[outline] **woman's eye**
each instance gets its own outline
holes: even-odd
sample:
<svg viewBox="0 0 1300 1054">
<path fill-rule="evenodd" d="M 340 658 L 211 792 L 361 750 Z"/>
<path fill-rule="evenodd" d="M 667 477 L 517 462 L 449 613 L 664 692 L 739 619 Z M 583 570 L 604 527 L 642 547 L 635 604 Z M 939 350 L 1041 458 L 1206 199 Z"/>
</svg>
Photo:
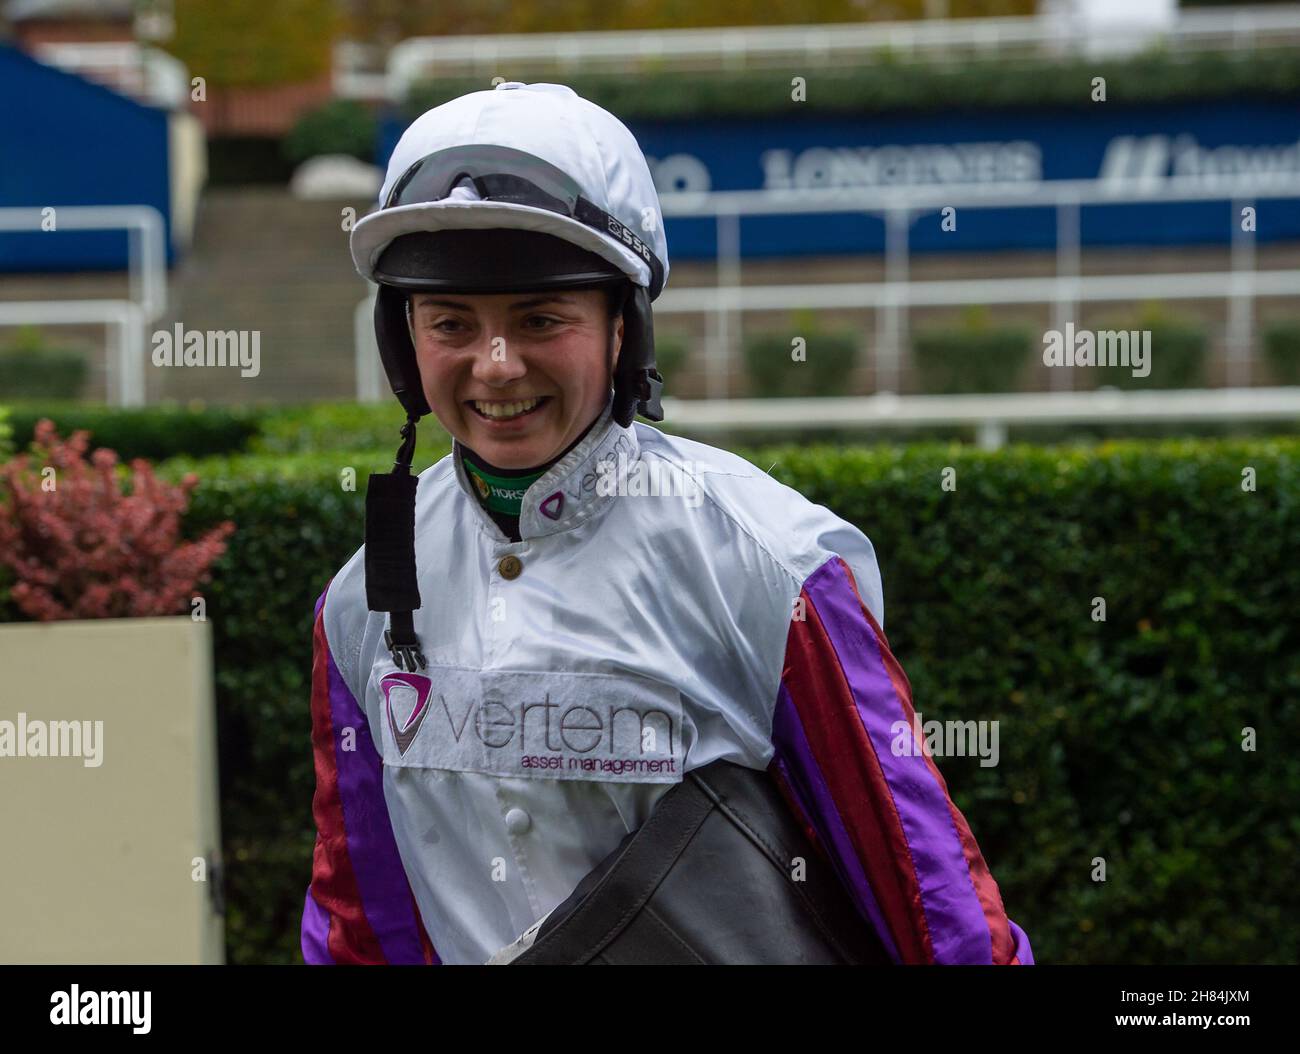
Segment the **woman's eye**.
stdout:
<svg viewBox="0 0 1300 1054">
<path fill-rule="evenodd" d="M 444 319 L 425 327 L 430 330 L 443 333 L 450 333 L 458 331 L 461 325 L 460 321 L 453 319 Z"/>
<path fill-rule="evenodd" d="M 546 316 L 530 316 L 526 321 L 527 328 L 544 329 L 549 328 L 554 325 L 558 325 L 561 320 Z"/>
</svg>

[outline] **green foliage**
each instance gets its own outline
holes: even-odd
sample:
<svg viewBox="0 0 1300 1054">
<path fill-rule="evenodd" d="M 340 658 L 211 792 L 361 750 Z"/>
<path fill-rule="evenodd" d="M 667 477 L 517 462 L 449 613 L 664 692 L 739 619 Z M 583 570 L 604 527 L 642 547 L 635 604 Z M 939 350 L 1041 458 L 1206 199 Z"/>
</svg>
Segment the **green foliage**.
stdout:
<svg viewBox="0 0 1300 1054">
<path fill-rule="evenodd" d="M 296 165 L 312 157 L 330 154 L 343 154 L 352 156 L 369 163 L 374 161 L 378 131 L 378 124 L 370 109 L 359 101 L 346 99 L 334 99 L 301 116 L 282 142 L 282 151 L 286 159 Z"/>
<path fill-rule="evenodd" d="M 10 410 L 4 406 L 0 406 L 0 461 L 7 460 L 13 450 L 12 435 L 12 429 L 9 423 Z"/>
<path fill-rule="evenodd" d="M 1029 358 L 1033 337 L 1027 328 L 1020 326 L 993 326 L 986 308 L 967 311 L 960 327 L 921 330 L 913 335 L 912 358 L 921 391 L 930 394 L 955 394 L 989 392 L 1009 392 L 1017 390 Z"/>
<path fill-rule="evenodd" d="M 743 346 L 743 354 L 753 395 L 762 398 L 830 396 L 848 395 L 852 372 L 857 358 L 859 336 L 855 330 L 828 330 L 821 327 L 811 311 L 793 311 L 791 322 L 787 329 L 746 337 Z"/>
<path fill-rule="evenodd" d="M 1300 892 L 1290 878 L 1300 771 L 1300 626 L 1294 617 L 1300 569 L 1280 540 L 1300 535 L 1300 439 L 1106 444 L 1092 451 L 1015 446 L 996 454 L 933 444 L 908 448 L 774 447 L 748 453 L 754 463 L 860 526 L 876 546 L 885 588 L 887 631 L 925 719 L 1000 721 L 1000 765 L 983 769 L 975 759 L 940 759 L 941 769 L 993 869 L 1009 912 L 1029 933 L 1039 960 L 1050 962 L 1284 962 L 1299 942 Z M 310 873 L 312 768 L 308 712 L 312 602 L 362 542 L 365 473 L 388 468 L 386 448 L 369 462 L 332 455 L 286 455 L 168 464 L 165 472 L 200 472 L 186 529 L 197 532 L 229 517 L 240 526 L 206 594 L 215 632 L 231 962 L 296 961 L 301 900 Z M 1260 750 L 1242 753 L 1239 734 L 1246 725 L 1258 730 Z M 944 466 L 956 468 L 957 490 L 945 493 L 938 482 Z M 1107 859 L 1107 883 L 1091 882 L 1092 859 Z M 1258 491 L 1241 490 L 1241 468 L 1258 471 Z M 355 467 L 357 491 L 342 490 L 339 472 Z M 1096 596 L 1107 600 L 1107 621 L 1090 618 Z"/>
<path fill-rule="evenodd" d="M 225 0 L 221 4 L 203 0 L 175 0 L 175 35 L 166 47 L 186 64 L 192 76 L 205 78 L 208 88 L 283 84 L 311 80 L 330 72 L 333 42 L 342 24 L 336 0 Z M 219 105 L 219 101 L 210 101 L 206 105 Z"/>
<path fill-rule="evenodd" d="M 242 450 L 257 431 L 258 415 L 256 411 L 215 407 L 163 405 L 134 409 L 123 409 L 104 406 L 57 403 L 14 404 L 9 410 L 14 442 L 19 449 L 26 449 L 32 440 L 36 423 L 43 417 L 49 417 L 65 437 L 80 428 L 90 431 L 91 448 L 110 447 L 125 461 L 138 457 L 157 460 L 181 454 L 200 456 Z"/>
<path fill-rule="evenodd" d="M 657 369 L 664 378 L 664 393 L 671 395 L 678 395 L 674 387 L 676 378 L 689 358 L 689 346 L 687 337 L 678 334 L 658 333 L 655 337 L 655 356 Z"/>
<path fill-rule="evenodd" d="M 85 358 L 76 351 L 51 344 L 39 327 L 27 325 L 18 328 L 16 333 L 0 351 L 0 392 L 7 398 L 77 398 L 85 385 L 87 366 Z"/>
<path fill-rule="evenodd" d="M 394 453 L 401 442 L 400 430 L 405 420 L 404 413 L 394 400 L 374 404 L 342 403 L 317 403 L 279 409 L 263 415 L 259 434 L 250 444 L 251 451 L 269 454 L 287 452 L 305 453 L 315 451 L 387 449 Z M 417 453 L 437 452 L 434 460 L 450 450 L 450 438 L 433 416 L 429 415 L 422 419 L 418 427 Z"/>
<path fill-rule="evenodd" d="M 392 42 L 411 36 L 442 36 L 472 34 L 550 33 L 704 27 L 842 23 L 869 20 L 909 20 L 927 17 L 925 0 L 803 0 L 795 6 L 782 0 L 739 4 L 732 0 L 675 0 L 665 3 L 606 4 L 586 2 L 511 3 L 506 0 L 343 0 L 349 14 L 348 33 L 357 39 Z M 947 14 L 951 17 L 1030 15 L 1036 10 L 1033 0 L 949 0 Z M 653 54 L 642 61 L 647 66 L 663 61 Z"/>
<path fill-rule="evenodd" d="M 1125 330 L 1150 333 L 1150 353 L 1145 360 L 1151 371 L 1145 376 L 1133 376 L 1133 365 L 1100 365 L 1101 347 L 1097 348 L 1099 365 L 1092 374 L 1098 384 L 1125 389 L 1184 389 L 1204 386 L 1208 346 L 1207 332 L 1204 326 L 1183 319 L 1158 304 L 1150 303 L 1145 305 L 1138 316 L 1098 325 L 1098 331 Z M 1130 331 L 1130 363 L 1133 362 L 1132 335 Z"/>
<path fill-rule="evenodd" d="M 1300 320 L 1293 319 L 1271 324 L 1264 329 L 1262 340 L 1265 359 L 1276 383 L 1283 385 L 1300 385 Z"/>
<path fill-rule="evenodd" d="M 1293 98 L 1300 94 L 1300 51 L 1275 49 L 1180 54 L 1158 49 L 1128 57 L 1094 59 L 1081 56 L 1034 60 L 971 58 L 968 62 L 901 63 L 884 54 L 866 56 L 852 67 L 821 69 L 810 78 L 808 68 L 689 71 L 651 69 L 614 73 L 557 72 L 519 79 L 556 79 L 625 120 L 681 119 L 711 117 L 771 117 L 819 112 L 861 114 L 932 110 L 1094 106 L 1089 89 L 1094 76 L 1106 78 L 1110 106 L 1245 96 Z M 406 107 L 412 117 L 455 96 L 488 87 L 490 78 L 458 77 L 429 80 L 413 87 Z M 797 75 L 808 80 L 806 101 L 793 101 L 790 81 Z"/>
</svg>

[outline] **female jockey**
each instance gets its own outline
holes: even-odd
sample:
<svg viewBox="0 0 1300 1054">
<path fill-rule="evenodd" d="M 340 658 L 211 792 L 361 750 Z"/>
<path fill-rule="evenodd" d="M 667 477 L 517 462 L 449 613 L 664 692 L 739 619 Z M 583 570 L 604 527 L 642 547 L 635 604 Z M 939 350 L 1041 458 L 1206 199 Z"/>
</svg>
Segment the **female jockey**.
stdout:
<svg viewBox="0 0 1300 1054">
<path fill-rule="evenodd" d="M 312 703 L 317 839 L 302 923 L 302 950 L 308 963 L 484 963 L 572 908 L 629 843 L 660 842 L 705 847 L 707 838 L 678 835 L 670 808 L 703 773 L 742 772 L 763 784 L 750 803 L 774 801 L 834 883 L 851 919 L 893 963 L 1032 963 L 1027 936 L 1009 919 L 971 831 L 926 750 L 895 752 L 896 723 L 913 726 L 909 682 L 884 639 L 881 582 L 871 543 L 858 529 L 734 455 L 633 421 L 662 419 L 650 307 L 670 272 L 660 206 L 645 158 L 625 125 L 563 85 L 506 83 L 434 107 L 408 127 L 390 159 L 378 209 L 354 226 L 350 246 L 359 273 L 378 284 L 375 331 L 388 376 L 408 418 L 394 472 L 370 478 L 365 544 L 331 580 L 316 605 Z M 717 869 L 763 867 L 726 851 L 709 858 L 709 879 L 668 883 L 656 872 L 653 926 L 674 933 L 682 958 L 628 940 L 623 961 L 762 961 L 774 955 L 736 919 L 763 914 L 780 948 L 804 947 L 768 906 L 749 905 L 745 882 Z M 453 452 L 416 477 L 409 473 L 418 418 L 431 412 L 454 439 Z M 706 792 L 734 826 L 745 827 L 740 790 L 729 810 L 726 790 Z"/>
</svg>

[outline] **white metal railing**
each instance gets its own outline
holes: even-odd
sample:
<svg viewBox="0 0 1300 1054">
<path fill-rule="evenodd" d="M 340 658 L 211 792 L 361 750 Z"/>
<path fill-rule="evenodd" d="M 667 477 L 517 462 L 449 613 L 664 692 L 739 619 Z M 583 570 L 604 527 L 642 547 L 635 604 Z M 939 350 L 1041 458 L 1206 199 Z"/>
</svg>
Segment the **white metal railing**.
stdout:
<svg viewBox="0 0 1300 1054">
<path fill-rule="evenodd" d="M 167 312 L 167 286 L 164 226 L 162 215 L 153 206 L 53 206 L 53 228 L 43 233 L 53 235 L 61 231 L 126 230 L 128 234 L 129 299 L 0 301 L 0 327 L 31 324 L 56 325 L 104 323 L 110 335 L 106 366 L 109 401 L 120 406 L 144 405 L 145 397 L 144 365 L 148 348 L 146 327 Z M 46 212 L 40 207 L 19 208 L 0 208 L 0 231 L 41 231 Z"/>
<path fill-rule="evenodd" d="M 739 312 L 807 307 L 876 309 L 875 359 L 877 388 L 895 391 L 899 388 L 901 352 L 906 336 L 906 312 L 909 307 L 993 303 L 1053 303 L 1055 328 L 1063 330 L 1081 301 L 1137 302 L 1153 298 L 1225 298 L 1228 302 L 1228 381 L 1233 386 L 1247 385 L 1256 296 L 1300 296 L 1300 271 L 1254 271 L 1254 233 L 1241 230 L 1240 210 L 1258 200 L 1300 198 L 1300 186 L 1292 174 L 1266 177 L 1070 180 L 1049 180 L 1019 183 L 703 192 L 660 195 L 665 217 L 714 217 L 717 227 L 717 283 L 709 287 L 666 290 L 655 306 L 656 315 L 708 313 L 710 349 L 706 361 L 706 394 L 715 399 L 725 396 L 740 333 Z M 1211 201 L 1230 201 L 1231 270 L 1227 272 L 1080 276 L 1079 209 L 1084 206 Z M 918 282 L 909 280 L 910 228 L 919 216 L 945 208 L 1056 208 L 1057 274 L 1049 278 L 968 279 Z M 849 212 L 883 217 L 886 229 L 884 282 L 741 286 L 741 216 Z M 1054 383 L 1069 383 L 1069 375 L 1054 376 Z"/>
<path fill-rule="evenodd" d="M 412 84 L 426 76 L 501 75 L 514 78 L 523 70 L 545 67 L 582 71 L 695 66 L 706 68 L 760 67 L 793 60 L 814 63 L 817 69 L 886 52 L 891 60 L 965 61 L 971 54 L 1010 55 L 1132 50 L 1135 34 L 1175 51 L 1227 48 L 1291 47 L 1300 42 L 1300 7 L 1266 5 L 1179 11 L 1168 25 L 1136 26 L 1133 21 L 1107 23 L 1065 11 L 1007 18 L 975 18 L 785 26 L 754 26 L 577 33 L 545 33 L 410 38 L 398 44 L 389 52 L 386 75 L 387 96 L 401 102 Z M 369 94 L 378 88 L 375 72 L 354 68 L 343 70 L 339 85 Z M 367 52 L 360 48 L 339 52 L 344 62 L 365 63 Z"/>
<path fill-rule="evenodd" d="M 666 424 L 696 432 L 712 432 L 750 428 L 763 431 L 817 430 L 853 428 L 890 429 L 932 426 L 976 426 L 979 445 L 992 450 L 1006 443 L 1008 425 L 1052 425 L 1109 422 L 1140 423 L 1175 421 L 1220 422 L 1247 421 L 1288 421 L 1300 424 L 1300 387 L 1271 388 L 1128 391 L 1105 389 L 1094 391 L 937 396 L 927 395 L 899 396 L 891 393 L 845 398 L 700 400 L 663 399 Z"/>
</svg>

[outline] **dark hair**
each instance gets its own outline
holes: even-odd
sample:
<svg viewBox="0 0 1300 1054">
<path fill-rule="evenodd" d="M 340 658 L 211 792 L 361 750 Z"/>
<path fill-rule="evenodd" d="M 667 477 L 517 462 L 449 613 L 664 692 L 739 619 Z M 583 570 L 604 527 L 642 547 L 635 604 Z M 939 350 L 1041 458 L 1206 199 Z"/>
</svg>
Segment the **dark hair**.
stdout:
<svg viewBox="0 0 1300 1054">
<path fill-rule="evenodd" d="M 612 283 L 604 287 L 606 295 L 607 314 L 610 321 L 614 321 L 621 315 L 627 289 L 627 281 L 616 283 Z"/>
</svg>

